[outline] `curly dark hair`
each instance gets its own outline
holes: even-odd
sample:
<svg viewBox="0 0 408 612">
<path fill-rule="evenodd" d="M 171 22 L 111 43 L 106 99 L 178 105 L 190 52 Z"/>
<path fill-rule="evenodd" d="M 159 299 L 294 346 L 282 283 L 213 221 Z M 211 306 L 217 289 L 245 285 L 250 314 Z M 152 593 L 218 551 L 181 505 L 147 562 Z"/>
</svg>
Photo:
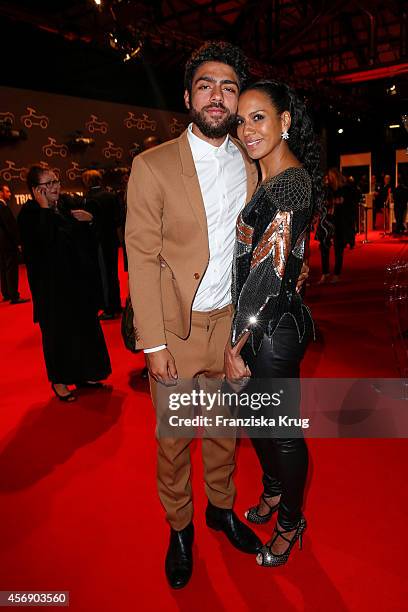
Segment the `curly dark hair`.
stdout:
<svg viewBox="0 0 408 612">
<path fill-rule="evenodd" d="M 193 78 L 196 71 L 201 64 L 212 61 L 219 62 L 226 64 L 233 68 L 237 75 L 239 82 L 239 88 L 241 89 L 245 86 L 248 76 L 248 60 L 242 51 L 237 47 L 227 42 L 221 41 L 208 41 L 192 53 L 191 57 L 187 61 L 185 69 L 184 82 L 185 89 L 191 94 Z"/>
<path fill-rule="evenodd" d="M 320 221 L 323 226 L 326 217 L 325 196 L 325 190 L 323 182 L 323 173 L 321 167 L 321 148 L 316 138 L 311 118 L 303 102 L 289 86 L 282 82 L 273 80 L 260 80 L 247 87 L 244 91 L 255 90 L 265 93 L 269 98 L 279 115 L 288 110 L 291 116 L 291 125 L 289 131 L 290 136 L 287 142 L 290 149 L 308 172 L 312 180 L 313 194 L 313 221 L 320 215 Z"/>
</svg>

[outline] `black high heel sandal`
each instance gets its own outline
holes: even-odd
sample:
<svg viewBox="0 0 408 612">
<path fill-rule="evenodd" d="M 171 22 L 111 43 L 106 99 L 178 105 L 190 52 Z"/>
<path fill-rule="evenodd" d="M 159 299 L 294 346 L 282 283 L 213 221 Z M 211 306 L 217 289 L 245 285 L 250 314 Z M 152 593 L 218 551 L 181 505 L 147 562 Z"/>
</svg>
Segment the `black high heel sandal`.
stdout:
<svg viewBox="0 0 408 612">
<path fill-rule="evenodd" d="M 267 567 L 273 567 L 285 564 L 288 561 L 291 551 L 297 540 L 299 540 L 299 549 L 302 550 L 302 535 L 306 528 L 307 524 L 305 518 L 301 517 L 295 533 L 291 540 L 283 535 L 288 533 L 294 529 L 286 530 L 281 530 L 275 526 L 274 533 L 275 534 L 270 545 L 264 545 L 261 550 L 257 555 L 256 560 L 259 565 Z M 273 554 L 271 548 L 279 536 L 289 544 L 289 545 L 286 551 L 281 554 Z"/>
<path fill-rule="evenodd" d="M 264 524 L 268 522 L 279 507 L 279 502 L 273 506 L 269 504 L 268 500 L 272 498 L 272 496 L 267 496 L 263 493 L 261 496 L 261 498 L 266 504 L 269 508 L 269 511 L 264 515 L 260 515 L 258 512 L 259 504 L 250 508 L 245 512 L 245 516 L 248 521 L 255 524 Z"/>
<path fill-rule="evenodd" d="M 60 395 L 57 391 L 55 387 L 54 383 L 51 383 L 51 387 L 54 393 L 60 401 L 67 402 L 71 402 L 76 400 L 76 397 L 70 390 L 68 394 L 64 395 Z"/>
</svg>

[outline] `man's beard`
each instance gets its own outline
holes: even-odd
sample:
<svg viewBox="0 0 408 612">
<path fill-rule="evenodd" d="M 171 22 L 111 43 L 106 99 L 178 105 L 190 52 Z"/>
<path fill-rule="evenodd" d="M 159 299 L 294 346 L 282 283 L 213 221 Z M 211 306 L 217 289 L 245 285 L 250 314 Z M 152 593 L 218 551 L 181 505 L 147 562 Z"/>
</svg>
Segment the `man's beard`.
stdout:
<svg viewBox="0 0 408 612">
<path fill-rule="evenodd" d="M 200 112 L 193 108 L 190 109 L 190 116 L 194 124 L 196 124 L 202 134 L 208 138 L 214 139 L 226 136 L 235 125 L 236 123 L 236 114 L 231 114 L 221 103 L 215 104 L 214 103 L 205 107 Z M 220 119 L 219 123 L 210 123 L 205 114 L 205 111 L 211 108 L 220 108 L 226 112 L 222 119 Z"/>
</svg>

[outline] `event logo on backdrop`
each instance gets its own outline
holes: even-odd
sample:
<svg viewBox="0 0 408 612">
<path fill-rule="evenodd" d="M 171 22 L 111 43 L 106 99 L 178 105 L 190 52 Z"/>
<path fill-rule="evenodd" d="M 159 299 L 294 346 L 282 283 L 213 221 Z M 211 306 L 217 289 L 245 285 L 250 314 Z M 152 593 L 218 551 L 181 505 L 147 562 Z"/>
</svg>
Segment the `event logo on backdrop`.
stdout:
<svg viewBox="0 0 408 612">
<path fill-rule="evenodd" d="M 22 115 L 20 118 L 21 123 L 27 128 L 30 129 L 35 126 L 38 126 L 43 129 L 47 128 L 49 124 L 49 118 L 45 115 L 38 113 L 35 108 L 31 107 L 27 107 L 27 114 Z"/>
<path fill-rule="evenodd" d="M 188 124 L 188 116 L 179 113 L 86 99 L 5 87 L 0 87 L 0 180 L 9 183 L 18 203 L 22 204 L 27 198 L 26 177 L 31 164 L 40 163 L 42 167 L 53 170 L 62 181 L 63 190 L 72 191 L 82 189 L 81 176 L 86 169 L 95 168 L 104 170 L 129 169 L 133 159 L 142 149 L 144 139 L 153 132 L 163 142 L 180 135 Z"/>
</svg>

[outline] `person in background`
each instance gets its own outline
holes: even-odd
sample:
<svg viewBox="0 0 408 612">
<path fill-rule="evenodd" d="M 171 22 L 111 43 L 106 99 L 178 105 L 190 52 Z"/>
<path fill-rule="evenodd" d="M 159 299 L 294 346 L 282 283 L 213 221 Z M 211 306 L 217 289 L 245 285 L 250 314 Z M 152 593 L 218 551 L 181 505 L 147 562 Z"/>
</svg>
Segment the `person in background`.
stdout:
<svg viewBox="0 0 408 612">
<path fill-rule="evenodd" d="M 376 218 L 378 213 L 381 212 L 386 216 L 386 209 L 389 208 L 390 198 L 392 190 L 391 177 L 389 174 L 385 174 L 382 182 L 376 188 L 376 194 L 373 213 L 373 229 L 377 229 L 376 224 Z M 384 220 L 383 226 L 385 222 Z"/>
<path fill-rule="evenodd" d="M 335 168 L 329 168 L 327 175 L 327 225 L 332 231 L 322 232 L 319 224 L 316 235 L 320 243 L 322 271 L 322 276 L 317 284 L 336 283 L 339 281 L 343 266 L 343 256 L 344 250 L 347 244 L 354 244 L 355 229 L 354 224 L 354 214 L 356 197 L 354 192 L 354 188 L 348 183 L 346 178 Z M 330 252 L 333 241 L 334 245 L 335 261 L 334 270 L 334 274 L 332 278 L 330 276 Z"/>
<path fill-rule="evenodd" d="M 27 183 L 31 198 L 22 207 L 18 220 L 34 309 L 33 314 L 34 322 L 40 325 L 45 363 L 52 389 L 57 397 L 64 402 L 74 401 L 76 397 L 68 386 L 99 388 L 111 372 L 110 360 L 102 330 L 97 315 L 101 300 L 93 222 L 93 215 L 82 207 L 82 202 L 60 193 L 60 182 L 53 171 L 34 165 L 28 170 Z"/>
<path fill-rule="evenodd" d="M 99 243 L 98 257 L 103 289 L 104 300 L 103 313 L 98 317 L 102 320 L 113 319 L 122 312 L 118 271 L 118 254 L 120 242 L 121 212 L 119 197 L 114 193 L 107 191 L 103 185 L 102 173 L 96 170 L 86 170 L 81 177 L 86 190 L 85 195 L 86 206 L 89 210 L 93 211 Z"/>
<path fill-rule="evenodd" d="M 395 232 L 393 233 L 400 234 L 405 231 L 405 225 L 404 221 L 406 216 L 408 199 L 408 186 L 401 174 L 398 174 L 398 184 L 394 191 L 393 195 L 394 203 L 394 211 L 396 222 Z"/>
<path fill-rule="evenodd" d="M 371 176 L 370 188 L 370 192 L 372 195 L 372 229 L 375 229 L 376 221 L 376 210 L 377 212 L 376 204 L 376 200 L 380 186 L 378 184 L 376 175 L 372 173 Z"/>
<path fill-rule="evenodd" d="M 357 188 L 359 189 L 361 194 L 365 194 L 369 192 L 369 185 L 368 176 L 367 174 L 363 174 L 357 184 Z"/>
<path fill-rule="evenodd" d="M 17 222 L 9 206 L 12 195 L 11 191 L 8 185 L 4 184 L 0 186 L 0 279 L 1 291 L 4 301 L 8 301 L 12 304 L 22 304 L 30 300 L 21 298 L 18 290 L 19 272 L 19 235 Z"/>
<path fill-rule="evenodd" d="M 124 272 L 128 272 L 128 263 L 125 240 L 124 241 L 126 218 L 126 208 L 127 186 L 129 180 L 130 170 L 126 170 L 122 175 L 121 174 L 119 187 L 116 191 L 116 194 L 119 200 L 120 210 L 120 218 L 119 237 L 120 246 L 122 247 L 123 257 L 123 266 Z"/>
<path fill-rule="evenodd" d="M 355 238 L 358 228 L 357 226 L 358 222 L 359 206 L 362 196 L 362 192 L 360 186 L 357 185 L 353 176 L 349 176 L 347 181 L 348 191 L 348 197 L 345 198 L 345 209 L 344 213 L 345 217 L 346 235 L 346 245 L 349 244 L 351 250 L 355 247 Z"/>
</svg>

